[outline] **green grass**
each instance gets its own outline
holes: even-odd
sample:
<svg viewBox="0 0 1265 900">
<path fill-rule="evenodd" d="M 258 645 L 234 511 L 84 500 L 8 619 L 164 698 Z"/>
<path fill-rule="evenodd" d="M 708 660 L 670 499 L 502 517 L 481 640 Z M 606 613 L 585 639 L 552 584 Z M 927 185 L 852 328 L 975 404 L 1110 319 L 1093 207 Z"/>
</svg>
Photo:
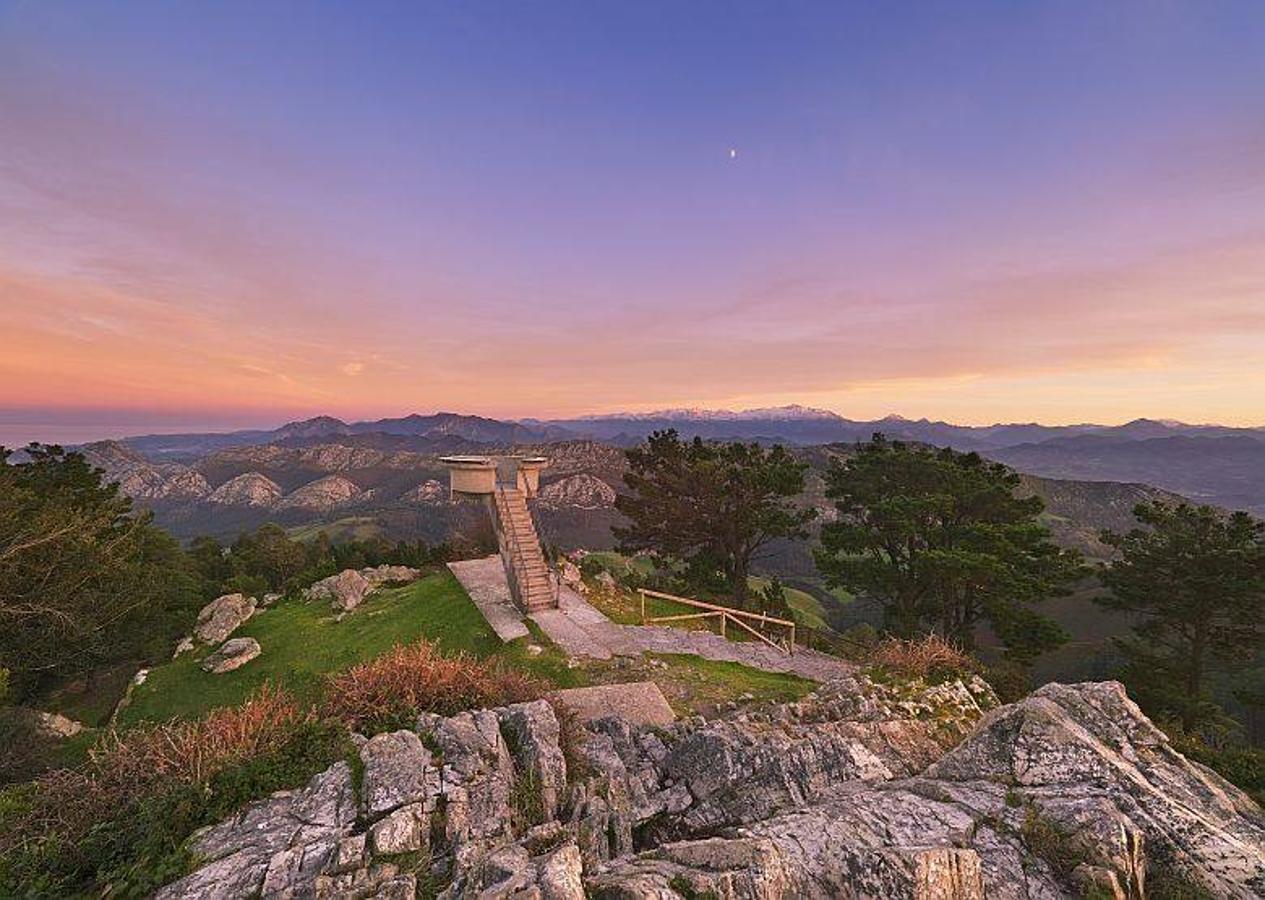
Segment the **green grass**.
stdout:
<svg viewBox="0 0 1265 900">
<path fill-rule="evenodd" d="M 454 577 L 446 570 L 401 588 L 378 591 L 340 622 L 336 621 L 327 603 L 288 600 L 257 614 L 233 635 L 254 638 L 261 644 L 261 655 L 237 670 L 216 676 L 205 672 L 198 665 L 211 648 L 199 648 L 151 671 L 146 682 L 135 690 L 131 704 L 119 716 L 122 725 L 200 715 L 214 708 L 239 704 L 264 682 L 272 681 L 305 700 L 317 697 L 324 675 L 375 658 L 393 646 L 425 638 L 434 642 L 446 653 L 466 652 L 482 658 L 500 651 L 502 644 Z"/>
<path fill-rule="evenodd" d="M 617 577 L 631 572 L 635 572 L 645 577 L 655 574 L 655 560 L 645 556 L 628 557 L 615 551 L 595 551 L 587 554 L 586 560 L 593 560 L 603 568 Z"/>
<path fill-rule="evenodd" d="M 733 662 L 710 660 L 693 655 L 679 654 L 651 654 L 652 657 L 668 664 L 668 669 L 655 675 L 655 680 L 672 687 L 664 692 L 679 713 L 689 714 L 706 704 L 734 699 L 748 693 L 761 701 L 776 702 L 790 702 L 802 698 L 817 687 L 816 682 L 791 674 L 762 671 Z"/>
<path fill-rule="evenodd" d="M 334 542 L 355 541 L 364 541 L 383 536 L 383 530 L 379 522 L 374 517 L 354 516 L 331 521 L 293 527 L 287 530 L 290 537 L 296 540 L 304 541 L 313 539 L 323 532 Z"/>
<path fill-rule="evenodd" d="M 641 610 L 641 598 L 639 594 L 621 589 L 613 592 L 599 589 L 590 593 L 586 599 L 616 624 L 631 625 L 642 625 Z M 646 597 L 645 610 L 647 619 L 670 616 L 696 614 L 704 611 L 694 607 L 657 597 Z M 690 619 L 666 624 L 685 629 L 716 629 L 715 622 L 703 619 Z"/>
<path fill-rule="evenodd" d="M 263 653 L 239 669 L 217 676 L 202 671 L 199 664 L 212 648 L 199 648 L 151 671 L 145 683 L 136 689 L 131 704 L 120 714 L 120 725 L 201 715 L 215 708 L 239 704 L 265 682 L 273 682 L 306 701 L 317 700 L 325 675 L 377 657 L 394 646 L 423 638 L 435 642 L 444 653 L 466 652 L 480 658 L 498 658 L 559 688 L 578 687 L 615 678 L 627 681 L 628 673 L 606 672 L 594 664 L 576 666 L 529 620 L 530 636 L 503 645 L 454 577 L 446 570 L 404 587 L 380 591 L 338 622 L 325 602 L 287 600 L 257 614 L 233 635 L 258 639 Z M 649 673 L 684 708 L 730 700 L 748 692 L 762 700 L 781 701 L 798 699 L 813 689 L 813 682 L 786 674 L 765 672 L 729 662 L 712 661 L 685 655 L 662 655 L 670 668 Z M 647 606 L 650 615 L 670 615 L 688 608 L 657 599 Z M 629 604 L 622 617 L 639 622 L 639 611 Z M 543 648 L 538 654 L 527 652 L 532 644 Z"/>
<path fill-rule="evenodd" d="M 530 638 L 520 638 L 503 645 L 496 654 L 497 658 L 503 659 L 507 665 L 533 674 L 558 688 L 587 687 L 591 682 L 587 674 L 582 668 L 569 666 L 566 654 L 550 641 L 535 622 L 525 618 L 524 622 L 530 633 Z M 543 649 L 539 654 L 531 655 L 526 648 L 533 644 Z"/>
<path fill-rule="evenodd" d="M 806 592 L 783 585 L 784 592 L 796 623 L 819 629 L 829 629 L 825 611 L 820 601 Z M 760 576 L 750 576 L 747 581 L 752 592 L 763 591 L 772 579 Z"/>
</svg>

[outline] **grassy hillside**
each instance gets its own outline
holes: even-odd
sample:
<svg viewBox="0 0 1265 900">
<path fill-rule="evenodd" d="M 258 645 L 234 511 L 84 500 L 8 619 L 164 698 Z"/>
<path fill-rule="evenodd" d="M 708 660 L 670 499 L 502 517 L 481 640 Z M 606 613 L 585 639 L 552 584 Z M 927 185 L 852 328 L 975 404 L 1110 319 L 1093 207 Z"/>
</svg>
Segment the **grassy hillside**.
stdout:
<svg viewBox="0 0 1265 900">
<path fill-rule="evenodd" d="M 119 717 L 122 724 L 198 715 L 212 708 L 239 704 L 266 680 L 281 685 L 301 698 L 310 700 L 318 692 L 323 675 L 375 657 L 397 644 L 409 643 L 424 637 L 438 644 L 444 652 L 466 652 L 482 658 L 501 651 L 503 646 L 454 577 L 446 570 L 407 586 L 378 592 L 340 622 L 336 620 L 327 604 L 286 601 L 258 613 L 233 635 L 258 639 L 263 654 L 236 671 L 215 675 L 204 672 L 199 664 L 211 648 L 199 648 L 153 670 Z"/>
<path fill-rule="evenodd" d="M 735 664 L 710 662 L 691 656 L 666 657 L 667 671 L 633 661 L 572 663 L 529 621 L 531 636 L 503 645 L 455 578 L 446 570 L 403 587 L 379 591 L 339 622 L 326 604 L 287 600 L 257 614 L 233 635 L 256 638 L 263 654 L 237 670 L 215 676 L 201 670 L 199 663 L 211 650 L 203 646 L 152 670 L 119 716 L 119 725 L 197 717 L 212 709 L 240 704 L 266 681 L 283 687 L 302 701 L 316 700 L 326 675 L 375 658 L 396 645 L 427 639 L 447 654 L 466 653 L 481 659 L 497 659 L 560 687 L 642 679 L 657 680 L 682 714 L 749 693 L 765 698 L 802 696 L 814 685 L 794 676 L 762 672 Z M 671 614 L 683 608 L 668 604 L 651 611 L 655 615 Z M 542 649 L 529 653 L 529 644 Z"/>
<path fill-rule="evenodd" d="M 807 592 L 783 585 L 783 589 L 796 623 L 820 629 L 829 629 L 825 609 L 820 601 Z M 769 585 L 770 579 L 753 575 L 747 580 L 752 591 L 761 591 Z"/>
</svg>

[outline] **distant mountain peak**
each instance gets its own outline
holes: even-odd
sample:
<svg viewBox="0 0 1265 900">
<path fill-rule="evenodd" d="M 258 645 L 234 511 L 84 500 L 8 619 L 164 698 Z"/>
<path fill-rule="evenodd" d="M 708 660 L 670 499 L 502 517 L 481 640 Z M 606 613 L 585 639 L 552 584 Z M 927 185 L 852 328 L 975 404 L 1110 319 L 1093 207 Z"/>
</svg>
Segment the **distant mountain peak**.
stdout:
<svg viewBox="0 0 1265 900">
<path fill-rule="evenodd" d="M 276 434 L 281 437 L 294 436 L 317 436 L 340 433 L 345 433 L 349 427 L 346 423 L 339 419 L 328 415 L 321 415 L 304 420 L 300 420 L 287 423 L 276 430 Z"/>
<path fill-rule="evenodd" d="M 642 421 L 647 420 L 692 421 L 764 420 L 775 421 L 814 420 L 841 420 L 840 416 L 832 411 L 793 404 L 783 406 L 756 408 L 737 411 L 699 408 L 671 408 L 639 413 L 615 413 L 585 417 L 595 421 L 610 420 L 623 420 Z"/>
</svg>

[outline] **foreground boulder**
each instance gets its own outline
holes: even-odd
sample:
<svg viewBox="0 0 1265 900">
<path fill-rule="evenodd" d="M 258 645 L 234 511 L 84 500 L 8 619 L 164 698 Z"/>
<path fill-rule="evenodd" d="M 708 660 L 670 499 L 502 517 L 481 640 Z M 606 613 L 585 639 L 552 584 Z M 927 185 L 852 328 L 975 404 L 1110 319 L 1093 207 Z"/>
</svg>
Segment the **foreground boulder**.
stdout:
<svg viewBox="0 0 1265 900">
<path fill-rule="evenodd" d="M 235 593 L 221 596 L 207 604 L 199 613 L 193 635 L 199 640 L 208 644 L 217 644 L 227 639 L 235 630 L 255 613 L 257 606 L 255 598 L 247 597 L 240 593 Z"/>
<path fill-rule="evenodd" d="M 239 668 L 260 655 L 262 651 L 259 642 L 253 638 L 243 637 L 228 640 L 219 648 L 204 659 L 201 665 L 204 671 L 214 674 L 222 674 Z"/>
<path fill-rule="evenodd" d="M 370 582 L 357 570 L 349 569 L 316 582 L 304 591 L 304 598 L 308 600 L 328 600 L 336 611 L 346 612 L 355 609 L 372 589 Z"/>
<path fill-rule="evenodd" d="M 195 898 L 207 900 L 258 895 L 278 896 L 301 884 L 314 890 L 317 877 L 346 861 L 341 839 L 350 834 L 358 816 L 350 766 L 342 761 L 316 777 L 302 790 L 280 792 L 265 800 L 250 804 L 231 819 L 193 834 L 188 847 L 204 863 L 195 873 L 158 891 L 156 898 Z"/>
<path fill-rule="evenodd" d="M 447 882 L 443 897 L 660 898 L 894 897 L 957 900 L 1083 896 L 1139 897 L 1160 880 L 1224 897 L 1256 897 L 1265 892 L 1265 817 L 1245 795 L 1205 769 L 1184 759 L 1114 683 L 1047 686 L 1019 703 L 1001 707 L 982 681 L 882 686 L 857 676 L 831 683 L 804 700 L 712 722 L 695 718 L 662 727 L 635 727 L 620 718 L 597 719 L 567 741 L 552 708 L 543 701 L 446 717 L 423 716 L 415 728 L 375 736 L 360 746 L 363 775 L 358 799 L 343 782 L 344 763 L 332 768 L 298 792 L 283 792 L 194 837 L 190 849 L 204 860 L 201 868 L 160 892 L 163 898 L 227 896 L 401 896 L 425 880 Z M 402 859 L 423 860 L 424 871 L 400 866 Z M 217 877 L 224 893 L 207 893 Z"/>
</svg>

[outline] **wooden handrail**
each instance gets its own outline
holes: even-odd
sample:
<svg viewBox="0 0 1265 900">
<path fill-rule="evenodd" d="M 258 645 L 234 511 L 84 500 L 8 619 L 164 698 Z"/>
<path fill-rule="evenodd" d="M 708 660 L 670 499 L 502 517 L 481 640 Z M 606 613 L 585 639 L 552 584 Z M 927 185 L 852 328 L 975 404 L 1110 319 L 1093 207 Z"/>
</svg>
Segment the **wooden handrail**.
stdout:
<svg viewBox="0 0 1265 900">
<path fill-rule="evenodd" d="M 641 597 L 641 616 L 643 624 L 656 623 L 714 616 L 720 615 L 721 636 L 724 636 L 726 622 L 731 619 L 738 626 L 765 643 L 789 655 L 794 654 L 796 622 L 772 616 L 762 613 L 754 613 L 729 607 L 647 589 L 639 588 L 638 592 Z M 709 611 L 701 614 L 691 614 L 652 618 L 646 616 L 645 601 L 648 596 L 662 599 Z M 788 642 L 783 646 L 772 640 L 744 621 L 743 618 L 766 625 L 771 624 L 789 628 Z"/>
</svg>

